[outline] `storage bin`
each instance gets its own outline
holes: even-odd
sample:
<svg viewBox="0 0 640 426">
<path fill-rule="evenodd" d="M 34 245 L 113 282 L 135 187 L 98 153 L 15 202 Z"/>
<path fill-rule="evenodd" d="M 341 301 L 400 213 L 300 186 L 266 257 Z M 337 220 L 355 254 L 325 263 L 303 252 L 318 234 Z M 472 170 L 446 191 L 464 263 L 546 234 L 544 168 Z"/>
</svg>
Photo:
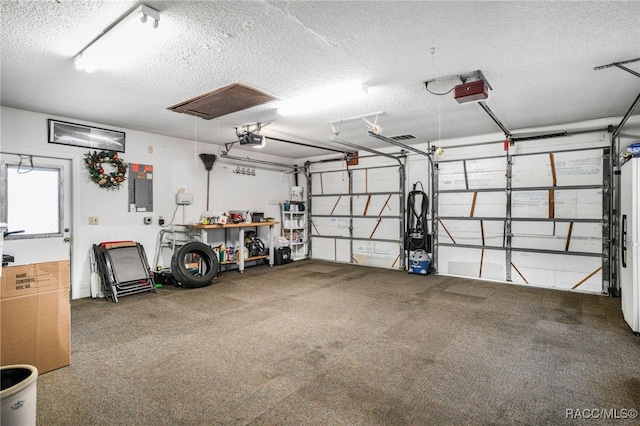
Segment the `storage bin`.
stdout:
<svg viewBox="0 0 640 426">
<path fill-rule="evenodd" d="M 290 247 L 280 247 L 275 250 L 275 257 L 274 261 L 275 265 L 279 265 L 288 264 L 291 260 L 291 251 Z"/>
</svg>

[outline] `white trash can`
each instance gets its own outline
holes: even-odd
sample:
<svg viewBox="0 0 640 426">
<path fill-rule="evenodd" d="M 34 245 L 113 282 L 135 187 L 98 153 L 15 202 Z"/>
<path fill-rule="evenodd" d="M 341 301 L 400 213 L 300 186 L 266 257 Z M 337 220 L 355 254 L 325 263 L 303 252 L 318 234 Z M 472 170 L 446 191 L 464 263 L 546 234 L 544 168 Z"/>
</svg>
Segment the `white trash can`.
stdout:
<svg viewBox="0 0 640 426">
<path fill-rule="evenodd" d="M 37 381 L 38 371 L 36 367 L 29 365 L 11 365 L 0 367 L 1 371 L 0 412 L 0 424 L 4 426 L 9 426 L 36 425 L 37 389 Z"/>
</svg>

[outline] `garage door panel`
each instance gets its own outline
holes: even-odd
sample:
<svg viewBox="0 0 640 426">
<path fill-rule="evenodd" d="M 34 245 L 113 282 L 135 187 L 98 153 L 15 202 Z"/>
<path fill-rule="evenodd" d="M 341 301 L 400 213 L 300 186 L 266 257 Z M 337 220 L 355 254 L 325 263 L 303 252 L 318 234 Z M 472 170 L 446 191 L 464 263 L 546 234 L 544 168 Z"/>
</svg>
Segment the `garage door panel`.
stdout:
<svg viewBox="0 0 640 426">
<path fill-rule="evenodd" d="M 597 219 L 601 218 L 602 211 L 601 207 L 602 203 L 602 189 L 591 189 L 565 190 L 553 190 L 551 195 L 548 190 L 536 191 L 514 191 L 512 195 L 512 218 L 528 218 Z M 553 206 L 550 210 L 550 202 Z"/>
<path fill-rule="evenodd" d="M 603 157 L 602 150 L 579 151 L 548 153 L 513 157 L 512 168 L 512 186 L 520 188 L 542 186 L 553 186 L 598 185 L 602 183 L 603 163 Z"/>
<path fill-rule="evenodd" d="M 473 198 L 473 193 L 441 193 L 438 198 L 438 211 L 440 216 L 446 216 L 465 217 L 469 214 Z"/>
<path fill-rule="evenodd" d="M 504 217 L 506 210 L 506 194 L 502 192 L 497 193 L 495 192 L 482 192 L 477 194 L 475 204 L 472 205 L 473 215 L 475 217 Z"/>
<path fill-rule="evenodd" d="M 342 262 L 350 262 L 350 248 L 349 241 L 347 240 L 328 238 L 317 238 L 313 240 L 314 248 L 314 258 L 317 259 Z"/>
<path fill-rule="evenodd" d="M 332 236 L 349 237 L 349 218 L 336 218 L 314 217 L 311 228 L 311 235 L 314 236 L 318 235 L 321 236 Z"/>
<path fill-rule="evenodd" d="M 353 209 L 354 215 L 368 215 L 372 216 L 387 215 L 399 215 L 399 194 L 377 194 L 375 195 L 361 195 L 353 197 Z"/>
<path fill-rule="evenodd" d="M 400 221 L 396 219 L 370 218 L 359 218 L 359 220 L 355 221 L 353 225 L 353 234 L 354 238 L 360 238 L 369 239 L 373 238 L 380 239 L 393 239 L 397 240 L 397 236 L 399 232 Z"/>
<path fill-rule="evenodd" d="M 504 161 L 501 157 L 492 159 L 458 161 L 439 163 L 438 184 L 441 190 L 479 189 L 504 187 L 506 171 Z"/>
<path fill-rule="evenodd" d="M 503 192 L 480 192 L 476 193 L 443 193 L 438 196 L 438 211 L 440 216 L 453 217 L 504 217 L 506 210 L 506 194 Z"/>
<path fill-rule="evenodd" d="M 599 253 L 602 248 L 602 230 L 600 224 L 590 223 L 548 222 L 531 222 L 520 221 L 512 223 L 512 248 L 527 248 L 543 250 L 570 251 L 592 253 Z"/>
<path fill-rule="evenodd" d="M 339 215 L 344 215 L 349 213 L 349 201 L 348 197 L 338 196 L 325 196 L 314 198 L 312 206 L 314 215 L 328 215 L 332 214 Z"/>
<path fill-rule="evenodd" d="M 561 218 L 601 219 L 602 214 L 602 189 L 596 189 L 570 190 L 555 191 L 555 218 Z"/>
<path fill-rule="evenodd" d="M 467 244 L 482 245 L 484 237 L 484 245 L 488 246 L 501 247 L 504 245 L 505 234 L 504 233 L 504 221 L 482 221 L 456 220 L 442 220 L 438 222 L 438 233 L 441 243 Z"/>
<path fill-rule="evenodd" d="M 399 264 L 400 249 L 397 243 L 361 240 L 356 239 L 354 242 L 354 261 L 361 265 L 389 268 L 397 268 Z"/>
<path fill-rule="evenodd" d="M 495 250 L 459 247 L 441 247 L 438 254 L 439 258 L 438 268 L 439 273 L 474 278 L 479 278 L 503 281 L 505 278 L 505 261 L 504 252 L 499 250 Z"/>
<path fill-rule="evenodd" d="M 602 284 L 601 262 L 600 258 L 596 257 L 573 256 L 569 255 L 560 256 L 551 254 L 519 252 L 513 252 L 512 257 L 512 263 L 520 272 L 529 285 L 566 290 L 575 290 L 585 292 L 600 292 Z"/>
<path fill-rule="evenodd" d="M 330 173 L 330 172 L 314 174 L 311 175 L 312 185 L 316 194 L 339 194 L 348 192 L 349 188 L 348 185 L 348 173 L 345 171 L 341 171 Z"/>
<path fill-rule="evenodd" d="M 353 193 L 384 192 L 393 192 L 399 190 L 398 176 L 398 172 L 392 168 L 371 168 L 373 169 L 353 170 L 352 178 L 353 180 L 352 189 Z"/>
<path fill-rule="evenodd" d="M 495 159 L 477 160 L 469 160 L 465 162 L 466 166 L 468 186 L 470 190 L 476 189 L 495 188 L 500 188 L 505 186 L 505 178 L 506 172 L 504 160 L 500 158 L 493 158 Z"/>
<path fill-rule="evenodd" d="M 555 154 L 555 168 L 557 179 L 557 184 L 560 186 L 586 185 L 598 185 L 602 184 L 603 175 L 603 155 L 601 150 L 594 150 L 586 152 L 558 153 Z"/>
</svg>

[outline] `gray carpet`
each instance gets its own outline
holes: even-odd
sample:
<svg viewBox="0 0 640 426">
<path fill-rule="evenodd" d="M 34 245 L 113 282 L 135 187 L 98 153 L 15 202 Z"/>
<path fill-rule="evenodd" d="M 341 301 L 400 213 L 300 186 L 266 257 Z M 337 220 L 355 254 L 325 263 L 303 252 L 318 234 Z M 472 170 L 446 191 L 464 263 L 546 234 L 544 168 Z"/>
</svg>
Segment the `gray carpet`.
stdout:
<svg viewBox="0 0 640 426">
<path fill-rule="evenodd" d="M 163 286 L 156 295 L 151 293 L 123 297 L 117 304 L 103 300 L 81 299 L 72 302 L 72 365 L 38 377 L 38 425 L 288 425 L 575 424 L 574 413 L 601 418 L 588 424 L 620 424 L 621 419 L 603 420 L 604 416 L 628 417 L 628 409 L 640 409 L 640 341 L 621 318 L 620 299 L 439 276 L 420 276 L 397 271 L 317 261 L 302 261 L 282 266 L 249 268 L 242 274 L 235 271 L 226 272 L 210 286 L 198 290 Z"/>
</svg>

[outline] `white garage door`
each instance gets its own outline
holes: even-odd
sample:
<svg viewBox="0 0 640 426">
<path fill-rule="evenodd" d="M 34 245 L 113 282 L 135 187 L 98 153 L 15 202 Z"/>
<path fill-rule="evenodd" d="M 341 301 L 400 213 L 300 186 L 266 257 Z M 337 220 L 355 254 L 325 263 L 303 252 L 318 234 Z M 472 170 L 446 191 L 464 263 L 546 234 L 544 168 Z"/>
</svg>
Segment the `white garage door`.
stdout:
<svg viewBox="0 0 640 426">
<path fill-rule="evenodd" d="M 389 268 L 404 268 L 404 253 L 401 245 L 404 223 L 404 165 L 401 160 L 397 161 L 389 158 L 370 160 L 360 157 L 359 165 L 349 166 L 345 161 L 314 164 L 309 167 L 307 178 L 309 199 L 310 241 L 310 249 L 309 254 L 311 258 Z"/>
<path fill-rule="evenodd" d="M 436 256 L 438 273 L 504 281 L 533 286 L 598 293 L 608 292 L 610 283 L 610 268 L 609 261 L 610 245 L 611 173 L 609 147 L 566 148 L 537 153 L 527 149 L 517 155 L 506 151 L 503 155 L 439 161 L 436 170 Z"/>
</svg>

